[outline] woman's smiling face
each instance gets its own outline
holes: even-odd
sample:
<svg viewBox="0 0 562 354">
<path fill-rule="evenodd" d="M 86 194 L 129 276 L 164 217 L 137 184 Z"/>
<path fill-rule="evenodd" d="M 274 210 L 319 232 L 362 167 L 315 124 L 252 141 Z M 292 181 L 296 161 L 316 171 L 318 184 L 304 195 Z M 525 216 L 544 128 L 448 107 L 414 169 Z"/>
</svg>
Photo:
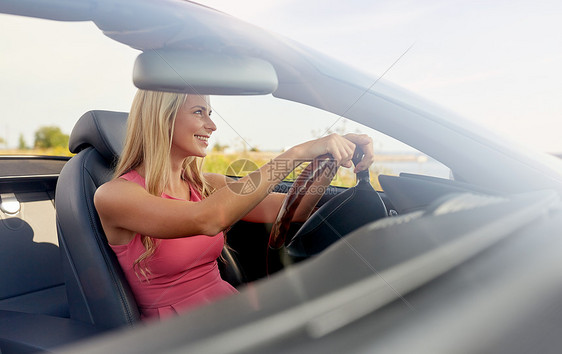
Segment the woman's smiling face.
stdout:
<svg viewBox="0 0 562 354">
<path fill-rule="evenodd" d="M 187 95 L 186 101 L 179 110 L 175 121 L 172 139 L 172 154 L 176 153 L 185 156 L 195 156 L 202 157 L 206 156 L 206 149 L 208 146 L 208 140 L 211 136 L 212 132 L 216 130 L 216 126 L 210 117 L 211 111 L 209 96 Z"/>
</svg>

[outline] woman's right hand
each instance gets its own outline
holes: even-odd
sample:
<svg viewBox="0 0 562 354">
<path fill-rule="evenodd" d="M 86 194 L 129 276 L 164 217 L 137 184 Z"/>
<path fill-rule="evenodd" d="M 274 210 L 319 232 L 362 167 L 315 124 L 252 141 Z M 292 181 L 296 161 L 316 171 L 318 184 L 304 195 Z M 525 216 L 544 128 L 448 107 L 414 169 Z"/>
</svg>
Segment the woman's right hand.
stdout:
<svg viewBox="0 0 562 354">
<path fill-rule="evenodd" d="M 347 167 L 348 168 L 352 166 L 352 159 L 355 148 L 355 144 L 346 138 L 338 134 L 334 133 L 324 137 L 313 140 L 297 145 L 290 150 L 294 150 L 294 151 L 298 159 L 307 160 L 311 160 L 318 156 L 328 153 L 334 158 L 339 166 Z"/>
</svg>

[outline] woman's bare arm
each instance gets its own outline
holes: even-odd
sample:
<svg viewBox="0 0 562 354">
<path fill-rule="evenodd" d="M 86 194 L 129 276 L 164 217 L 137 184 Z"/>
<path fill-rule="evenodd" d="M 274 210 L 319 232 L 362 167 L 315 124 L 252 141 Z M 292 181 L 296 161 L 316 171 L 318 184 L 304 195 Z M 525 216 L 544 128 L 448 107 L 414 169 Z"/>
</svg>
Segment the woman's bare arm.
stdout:
<svg viewBox="0 0 562 354">
<path fill-rule="evenodd" d="M 151 195 L 141 187 L 131 182 L 121 179 L 112 180 L 99 188 L 95 195 L 94 202 L 110 244 L 123 244 L 129 242 L 135 233 L 161 238 L 174 238 L 195 235 L 215 235 L 246 215 L 260 203 L 281 180 L 290 173 L 292 162 L 310 160 L 323 153 L 330 152 L 339 163 L 349 166 L 354 147 L 353 142 L 334 134 L 329 136 L 295 146 L 247 176 L 242 178 L 239 182 L 259 181 L 252 193 L 244 194 L 236 193 L 229 188 L 222 188 L 200 202 L 190 202 L 166 199 Z M 287 161 L 291 163 L 279 163 L 279 161 Z"/>
<path fill-rule="evenodd" d="M 332 180 L 328 176 L 327 174 L 323 174 L 314 181 L 308 192 L 300 202 L 293 218 L 293 222 L 302 222 L 306 221 L 330 184 Z M 286 195 L 282 193 L 271 193 L 246 215 L 241 220 L 259 223 L 274 223 Z M 373 143 L 371 138 L 362 134 L 348 134 L 343 137 L 360 146 L 366 154 L 355 170 L 356 172 L 366 169 L 374 162 Z M 240 183 L 236 180 L 219 174 L 212 174 L 210 173 L 206 175 L 207 180 L 217 189 L 223 188 L 229 183 Z"/>
</svg>

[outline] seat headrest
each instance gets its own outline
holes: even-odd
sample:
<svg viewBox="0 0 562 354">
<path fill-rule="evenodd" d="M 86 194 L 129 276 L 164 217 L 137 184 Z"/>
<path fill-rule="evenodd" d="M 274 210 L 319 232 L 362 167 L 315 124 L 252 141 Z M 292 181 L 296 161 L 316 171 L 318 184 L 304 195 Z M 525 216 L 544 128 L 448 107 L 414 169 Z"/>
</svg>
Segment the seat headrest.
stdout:
<svg viewBox="0 0 562 354">
<path fill-rule="evenodd" d="M 128 113 L 98 110 L 93 110 L 85 113 L 78 121 L 75 125 L 69 137 L 69 148 L 72 153 L 77 153 L 90 146 L 97 150 L 106 161 L 113 161 L 120 156 L 124 145 Z"/>
</svg>

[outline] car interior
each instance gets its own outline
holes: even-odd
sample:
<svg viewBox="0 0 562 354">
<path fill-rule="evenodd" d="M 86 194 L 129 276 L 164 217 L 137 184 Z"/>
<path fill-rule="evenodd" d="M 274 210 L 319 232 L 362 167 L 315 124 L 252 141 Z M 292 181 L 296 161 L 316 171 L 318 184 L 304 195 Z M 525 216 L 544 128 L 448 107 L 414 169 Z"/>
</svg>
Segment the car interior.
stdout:
<svg viewBox="0 0 562 354">
<path fill-rule="evenodd" d="M 0 342 L 3 352 L 27 350 L 43 350 L 119 327 L 138 325 L 140 317 L 133 295 L 114 254 L 108 245 L 93 203 L 95 189 L 112 178 L 112 169 L 121 151 L 126 128 L 127 112 L 98 111 L 86 112 L 77 122 L 70 136 L 69 149 L 76 155 L 68 160 L 64 158 L 30 158 L 29 173 L 25 176 L 3 176 L 0 183 L 3 210 L 1 263 L 6 270 L 1 278 L 0 295 Z M 474 191 L 474 187 L 454 181 L 417 175 L 405 174 L 400 176 L 379 176 L 384 192 L 374 190 L 368 181 L 368 176 L 358 176 L 358 186 L 349 189 L 329 186 L 330 191 L 324 195 L 315 214 L 304 224 L 291 225 L 290 235 L 281 251 L 268 249 L 269 234 L 272 226 L 240 221 L 227 231 L 228 246 L 223 249 L 223 261 L 219 262 L 222 276 L 235 287 L 264 278 L 292 263 L 299 262 L 318 254 L 345 235 L 365 224 L 381 218 L 423 209 L 440 196 L 453 192 Z M 284 182 L 277 186 L 277 191 L 288 192 L 291 182 Z M 12 161 L 9 157 L 2 157 L 0 161 L 7 172 Z M 19 208 L 9 216 L 10 201 Z M 33 168 L 41 172 L 33 177 Z M 32 322 L 35 326 L 23 325 Z M 19 320 L 22 324 L 14 327 Z"/>
</svg>

